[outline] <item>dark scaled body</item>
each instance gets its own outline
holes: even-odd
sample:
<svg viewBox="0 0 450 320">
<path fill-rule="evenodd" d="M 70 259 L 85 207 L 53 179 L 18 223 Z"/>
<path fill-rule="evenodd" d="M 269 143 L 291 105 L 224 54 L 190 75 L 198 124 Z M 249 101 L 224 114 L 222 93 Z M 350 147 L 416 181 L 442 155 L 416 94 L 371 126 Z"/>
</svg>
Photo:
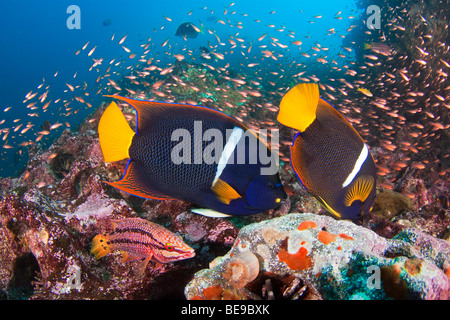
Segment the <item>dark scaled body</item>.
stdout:
<svg viewBox="0 0 450 320">
<path fill-rule="evenodd" d="M 262 174 L 262 169 L 269 165 L 261 162 L 260 154 L 264 152 L 273 164 L 275 160 L 269 148 L 254 134 L 236 120 L 220 112 L 204 107 L 133 100 L 127 98 L 117 97 L 129 103 L 136 109 L 138 116 L 136 134 L 130 135 L 126 157 L 130 158 L 124 177 L 120 181 L 109 183 L 120 190 L 145 198 L 164 199 L 177 199 L 192 202 L 203 208 L 209 209 L 219 214 L 232 215 L 242 215 L 259 213 L 277 207 L 286 196 L 276 170 L 269 174 Z M 107 153 L 107 143 L 102 143 L 102 149 Z M 100 137 L 107 135 L 101 133 Z"/>
</svg>

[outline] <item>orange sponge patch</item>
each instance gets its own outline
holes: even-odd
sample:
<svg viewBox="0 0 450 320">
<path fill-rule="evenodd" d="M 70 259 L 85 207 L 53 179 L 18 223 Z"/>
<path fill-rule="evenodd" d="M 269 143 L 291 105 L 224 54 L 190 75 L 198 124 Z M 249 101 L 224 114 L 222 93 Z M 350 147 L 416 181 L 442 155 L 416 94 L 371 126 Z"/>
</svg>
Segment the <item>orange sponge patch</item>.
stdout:
<svg viewBox="0 0 450 320">
<path fill-rule="evenodd" d="M 221 300 L 221 295 L 223 291 L 223 288 L 219 285 L 214 285 L 216 286 L 211 286 L 207 288 L 203 289 L 203 293 L 204 297 L 208 300 Z"/>
<path fill-rule="evenodd" d="M 449 279 L 450 281 L 450 266 L 446 268 L 445 273 Z"/>
<path fill-rule="evenodd" d="M 318 235 L 317 236 L 319 241 L 326 245 L 327 245 L 335 241 L 337 236 L 337 235 L 332 234 L 326 231 L 319 231 Z"/>
<path fill-rule="evenodd" d="M 354 240 L 354 238 L 346 234 L 342 233 L 338 235 L 340 236 L 339 237 L 344 239 L 347 240 Z"/>
<path fill-rule="evenodd" d="M 297 229 L 301 231 L 304 230 L 306 230 L 310 228 L 316 228 L 317 226 L 317 224 L 313 221 L 303 221 L 298 227 Z"/>
<path fill-rule="evenodd" d="M 293 254 L 291 254 L 287 251 L 283 249 L 280 249 L 280 251 L 278 255 L 279 260 L 285 262 L 291 270 L 305 270 L 311 267 L 312 265 L 311 257 L 307 255 L 308 252 L 306 248 L 302 247 L 301 246 L 297 253 Z"/>
</svg>

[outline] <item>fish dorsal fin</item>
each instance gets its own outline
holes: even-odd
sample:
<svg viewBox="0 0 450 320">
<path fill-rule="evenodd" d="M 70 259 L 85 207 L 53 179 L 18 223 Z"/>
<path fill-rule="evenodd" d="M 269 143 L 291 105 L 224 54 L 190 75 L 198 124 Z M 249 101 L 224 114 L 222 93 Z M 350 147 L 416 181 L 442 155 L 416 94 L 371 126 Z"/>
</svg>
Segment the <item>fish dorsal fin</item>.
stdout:
<svg viewBox="0 0 450 320">
<path fill-rule="evenodd" d="M 114 219 L 110 220 L 110 224 L 111 224 L 113 230 L 116 231 L 118 229 L 120 229 L 127 225 L 128 221 L 134 218 L 129 218 L 125 219 Z"/>
<path fill-rule="evenodd" d="M 226 118 L 232 121 L 237 125 L 248 130 L 247 127 L 228 115 L 220 111 L 207 107 L 195 105 L 162 102 L 152 101 L 142 101 L 116 95 L 105 95 L 105 97 L 111 97 L 125 102 L 132 106 L 136 111 L 137 115 L 136 128 L 136 133 L 140 134 L 148 128 L 152 127 L 155 123 L 167 117 L 168 114 L 173 114 L 177 115 L 177 112 L 181 111 L 185 112 L 195 110 L 215 115 L 216 117 L 220 117 L 222 120 Z"/>
<path fill-rule="evenodd" d="M 135 133 L 130 127 L 123 114 L 115 102 L 112 102 L 106 109 L 102 115 L 98 125 L 99 141 L 105 162 L 113 162 L 129 158 L 128 150 L 130 146 Z"/>
<path fill-rule="evenodd" d="M 374 186 L 374 178 L 370 176 L 361 176 L 356 179 L 349 188 L 345 195 L 344 202 L 344 206 L 350 207 L 353 202 L 357 200 L 364 202 L 367 198 L 371 192 Z"/>
<path fill-rule="evenodd" d="M 304 132 L 309 125 L 316 119 L 316 109 L 319 102 L 319 86 L 315 83 L 301 83 L 289 90 L 284 96 L 280 104 L 280 110 L 277 119 L 281 124 L 295 129 Z"/>
<path fill-rule="evenodd" d="M 162 111 L 166 110 L 171 107 L 178 106 L 182 105 L 150 101 L 142 101 L 116 95 L 106 95 L 107 97 L 111 97 L 125 102 L 132 106 L 136 111 L 137 115 L 136 132 L 140 134 L 145 131 L 148 127 L 152 126 L 154 121 L 157 121 L 157 114 Z"/>
<path fill-rule="evenodd" d="M 121 180 L 114 182 L 105 182 L 108 184 L 122 191 L 133 195 L 139 197 L 148 199 L 165 200 L 174 199 L 170 197 L 150 188 L 146 182 L 141 178 L 145 176 L 140 171 L 139 165 L 137 165 L 135 161 L 129 160 L 126 169 L 125 173 Z"/>
<path fill-rule="evenodd" d="M 218 179 L 216 183 L 211 187 L 212 191 L 216 194 L 218 200 L 223 203 L 229 205 L 231 201 L 232 200 L 236 199 L 241 198 L 241 195 L 232 187 L 227 183 L 224 181 L 220 179 Z"/>
<path fill-rule="evenodd" d="M 359 139 L 362 144 L 364 144 L 364 141 L 356 130 L 348 120 L 337 110 L 329 103 L 321 98 L 320 97 L 316 113 L 318 118 L 322 124 L 333 128 L 333 130 L 341 131 L 342 133 L 347 132 L 350 134 L 350 132 Z M 329 119 L 325 122 L 324 118 Z"/>
<path fill-rule="evenodd" d="M 190 210 L 194 213 L 208 217 L 221 218 L 231 217 L 231 215 L 225 214 L 211 209 L 201 208 L 195 208 Z"/>
</svg>

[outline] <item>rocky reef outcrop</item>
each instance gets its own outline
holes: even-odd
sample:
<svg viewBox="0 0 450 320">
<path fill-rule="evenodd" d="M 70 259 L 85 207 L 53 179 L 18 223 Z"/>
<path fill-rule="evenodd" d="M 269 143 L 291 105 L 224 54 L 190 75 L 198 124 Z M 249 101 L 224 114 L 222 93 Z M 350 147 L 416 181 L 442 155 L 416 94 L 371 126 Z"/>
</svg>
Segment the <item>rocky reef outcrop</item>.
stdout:
<svg viewBox="0 0 450 320">
<path fill-rule="evenodd" d="M 308 214 L 290 214 L 282 217 L 249 225 L 241 229 L 232 249 L 224 256 L 216 258 L 208 269 L 204 269 L 196 273 L 194 279 L 186 286 L 185 293 L 188 299 L 338 299 L 448 299 L 450 292 L 450 242 L 434 238 L 414 229 L 405 229 L 391 239 L 381 237 L 371 230 L 347 221 L 338 221 L 330 217 Z M 250 282 L 244 266 L 250 269 L 255 267 L 252 261 L 242 261 L 240 267 L 230 274 L 230 264 L 237 264 L 232 260 L 245 253 L 252 253 L 259 261 L 259 274 Z"/>
</svg>

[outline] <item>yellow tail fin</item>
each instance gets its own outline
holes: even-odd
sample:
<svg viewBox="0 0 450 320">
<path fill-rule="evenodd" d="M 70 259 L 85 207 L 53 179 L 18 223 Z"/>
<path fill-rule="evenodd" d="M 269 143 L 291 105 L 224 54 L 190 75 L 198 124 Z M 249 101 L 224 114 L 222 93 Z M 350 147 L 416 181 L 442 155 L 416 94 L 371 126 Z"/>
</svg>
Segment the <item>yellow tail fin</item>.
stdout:
<svg viewBox="0 0 450 320">
<path fill-rule="evenodd" d="M 108 254 L 111 252 L 111 246 L 107 244 L 108 240 L 106 236 L 102 234 L 99 234 L 93 238 L 91 245 L 91 253 L 95 255 L 96 259 L 99 259 Z"/>
<path fill-rule="evenodd" d="M 365 43 L 364 43 L 364 49 L 367 49 L 365 50 L 370 49 L 371 49 L 371 44 Z"/>
<path fill-rule="evenodd" d="M 98 130 L 99 134 L 99 139 L 105 162 L 112 162 L 124 159 L 129 158 L 128 150 L 131 144 L 135 132 L 130 127 L 121 111 L 115 102 L 112 102 L 105 110 L 99 122 Z"/>
<path fill-rule="evenodd" d="M 319 102 L 319 86 L 315 83 L 301 83 L 289 90 L 284 96 L 280 104 L 280 109 L 277 120 L 284 125 L 298 130 L 302 132 L 315 120 L 317 106 Z"/>
</svg>

